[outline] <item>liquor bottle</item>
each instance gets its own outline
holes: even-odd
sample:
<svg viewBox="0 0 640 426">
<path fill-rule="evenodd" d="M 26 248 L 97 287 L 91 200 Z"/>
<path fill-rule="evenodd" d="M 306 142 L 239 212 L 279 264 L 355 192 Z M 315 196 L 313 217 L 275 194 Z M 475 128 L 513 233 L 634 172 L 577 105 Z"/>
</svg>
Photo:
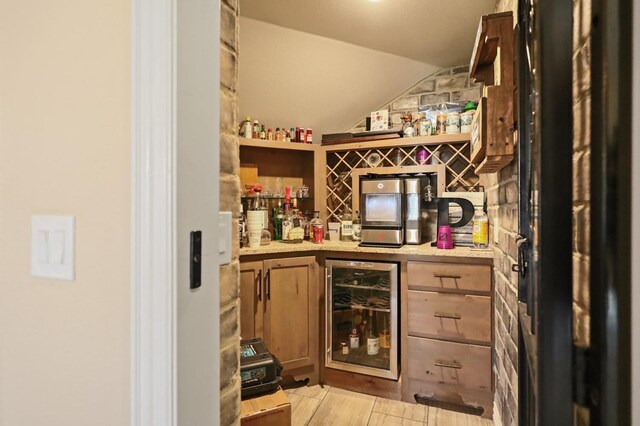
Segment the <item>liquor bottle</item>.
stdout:
<svg viewBox="0 0 640 426">
<path fill-rule="evenodd" d="M 380 341 L 380 347 L 383 348 L 387 349 L 391 348 L 391 338 L 390 329 L 388 321 L 388 315 L 383 316 L 383 327 L 379 335 Z"/>
<path fill-rule="evenodd" d="M 259 139 L 260 137 L 260 127 L 258 121 L 259 120 L 254 120 L 254 122 L 252 130 L 252 138 L 255 139 Z"/>
<path fill-rule="evenodd" d="M 302 216 L 302 221 L 304 229 L 304 240 L 309 241 L 310 239 L 310 227 L 311 215 L 310 211 L 306 210 Z"/>
<path fill-rule="evenodd" d="M 306 143 L 308 144 L 312 144 L 313 142 L 312 129 L 308 128 L 306 134 Z"/>
<path fill-rule="evenodd" d="M 352 230 L 352 237 L 353 241 L 361 241 L 361 234 L 362 228 L 359 211 L 356 211 L 356 216 L 354 220 L 353 219 Z"/>
<path fill-rule="evenodd" d="M 292 127 L 291 127 L 289 132 L 289 136 L 290 142 L 297 142 L 296 135 L 296 130 Z"/>
<path fill-rule="evenodd" d="M 355 349 L 359 348 L 360 344 L 360 332 L 357 324 L 354 323 L 353 326 L 352 330 L 349 336 L 350 346 L 351 349 Z"/>
<path fill-rule="evenodd" d="M 295 135 L 293 139 L 294 142 L 300 142 L 300 127 L 296 127 L 295 130 Z"/>
<path fill-rule="evenodd" d="M 239 229 L 239 243 L 241 248 L 244 247 L 244 240 L 246 233 L 246 217 L 245 217 L 242 203 L 240 203 Z"/>
<path fill-rule="evenodd" d="M 287 186 L 285 189 L 285 209 L 284 216 L 282 222 L 282 240 L 289 240 L 289 233 L 293 227 L 292 216 L 290 210 L 291 191 L 291 187 Z"/>
<path fill-rule="evenodd" d="M 341 240 L 348 242 L 352 241 L 353 229 L 353 222 L 351 213 L 347 205 L 345 208 L 341 218 Z"/>
<path fill-rule="evenodd" d="M 266 136 L 267 141 L 268 140 L 274 140 L 273 132 L 272 128 L 268 128 Z"/>
<path fill-rule="evenodd" d="M 277 128 L 276 129 L 275 136 L 275 140 L 278 141 L 282 141 L 282 133 L 279 127 Z"/>
<path fill-rule="evenodd" d="M 300 127 L 299 138 L 298 142 L 302 143 L 306 143 L 306 136 L 305 129 Z"/>
<path fill-rule="evenodd" d="M 282 230 L 282 226 L 284 218 L 284 211 L 282 207 L 281 201 L 278 201 L 277 208 L 274 208 L 273 223 L 274 221 L 274 240 L 282 240 L 283 238 Z"/>
<path fill-rule="evenodd" d="M 253 130 L 250 116 L 246 116 L 246 118 L 242 126 L 242 132 L 244 137 L 247 138 L 251 139 L 252 137 Z"/>
<path fill-rule="evenodd" d="M 472 241 L 475 248 L 488 248 L 488 239 L 489 227 L 488 218 L 484 211 L 482 207 L 478 207 L 480 208 L 476 208 L 475 214 L 473 218 L 473 226 Z"/>
<path fill-rule="evenodd" d="M 264 140 L 266 140 L 266 131 L 264 125 L 262 125 L 259 134 L 259 139 Z"/>
<path fill-rule="evenodd" d="M 314 211 L 314 217 L 311 221 L 310 228 L 310 238 L 311 242 L 318 244 L 323 243 L 324 235 L 324 226 L 319 216 L 319 211 Z"/>
<path fill-rule="evenodd" d="M 366 338 L 367 344 L 367 355 L 378 355 L 380 346 L 380 341 L 379 337 L 377 333 L 375 321 L 373 314 L 373 310 L 371 308 L 369 311 L 369 325 Z"/>
</svg>

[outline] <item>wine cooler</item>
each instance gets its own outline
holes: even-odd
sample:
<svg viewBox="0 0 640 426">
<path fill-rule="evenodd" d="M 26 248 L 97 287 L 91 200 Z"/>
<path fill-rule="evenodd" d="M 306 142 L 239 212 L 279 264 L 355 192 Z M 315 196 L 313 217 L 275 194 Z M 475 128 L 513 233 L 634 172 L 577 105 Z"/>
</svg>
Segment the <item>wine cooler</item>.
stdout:
<svg viewBox="0 0 640 426">
<path fill-rule="evenodd" d="M 327 313 L 326 318 L 326 367 L 391 379 L 398 379 L 398 264 L 378 262 L 341 260 L 326 260 Z"/>
</svg>

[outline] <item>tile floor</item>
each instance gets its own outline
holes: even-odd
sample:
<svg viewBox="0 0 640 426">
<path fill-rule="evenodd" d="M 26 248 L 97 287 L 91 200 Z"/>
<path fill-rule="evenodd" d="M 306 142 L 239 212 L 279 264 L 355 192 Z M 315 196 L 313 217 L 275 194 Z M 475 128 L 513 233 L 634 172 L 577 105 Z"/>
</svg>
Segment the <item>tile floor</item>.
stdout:
<svg viewBox="0 0 640 426">
<path fill-rule="evenodd" d="M 351 426 L 380 426 L 384 425 L 419 426 L 423 425 L 434 426 L 493 426 L 492 421 L 476 416 L 420 405 L 405 403 L 353 392 L 327 386 L 317 385 L 285 390 L 292 406 L 292 426 L 310 425 Z"/>
</svg>

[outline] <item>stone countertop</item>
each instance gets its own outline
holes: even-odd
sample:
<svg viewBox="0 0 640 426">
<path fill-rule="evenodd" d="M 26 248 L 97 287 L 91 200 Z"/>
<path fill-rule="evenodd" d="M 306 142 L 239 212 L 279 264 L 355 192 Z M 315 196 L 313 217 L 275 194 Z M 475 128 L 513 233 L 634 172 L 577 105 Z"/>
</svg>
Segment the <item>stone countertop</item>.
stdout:
<svg viewBox="0 0 640 426">
<path fill-rule="evenodd" d="M 320 251 L 363 253 L 390 254 L 397 255 L 411 255 L 430 256 L 492 259 L 494 254 L 492 249 L 484 250 L 478 250 L 465 247 L 461 247 L 448 250 L 441 250 L 428 244 L 416 245 L 405 245 L 400 248 L 374 247 L 359 247 L 357 242 L 346 242 L 325 240 L 323 244 L 315 244 L 305 241 L 299 244 L 289 244 L 278 241 L 273 241 L 268 245 L 257 248 L 253 248 L 245 247 L 240 249 L 239 256 L 258 255 L 265 255 L 283 253 L 290 253 Z"/>
</svg>

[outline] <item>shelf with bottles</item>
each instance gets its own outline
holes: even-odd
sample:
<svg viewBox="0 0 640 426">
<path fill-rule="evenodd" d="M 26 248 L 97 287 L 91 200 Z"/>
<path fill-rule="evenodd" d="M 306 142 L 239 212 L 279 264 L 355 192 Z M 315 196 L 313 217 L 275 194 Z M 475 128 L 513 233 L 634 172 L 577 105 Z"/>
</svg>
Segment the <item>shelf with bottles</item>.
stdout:
<svg viewBox="0 0 640 426">
<path fill-rule="evenodd" d="M 283 201 L 283 202 L 287 199 L 283 196 L 261 196 L 260 199 L 266 201 Z M 242 202 L 251 202 L 257 198 L 258 197 L 252 196 L 242 196 L 241 199 Z M 315 199 L 314 198 L 310 196 L 311 197 L 296 197 L 294 198 L 298 201 L 297 202 L 309 201 L 313 201 Z"/>
<path fill-rule="evenodd" d="M 391 300 L 390 295 L 383 292 L 375 295 L 368 295 L 360 292 L 356 293 L 348 290 L 342 291 L 334 288 L 333 301 L 334 312 L 349 310 L 370 310 L 380 312 L 391 312 Z"/>
<path fill-rule="evenodd" d="M 390 349 L 380 348 L 378 354 L 374 355 L 369 355 L 367 352 L 366 342 L 365 346 L 361 346 L 357 348 L 349 348 L 347 354 L 343 353 L 343 349 L 341 348 L 332 351 L 332 360 L 338 362 L 360 365 L 373 368 L 386 370 L 390 370 Z"/>
<path fill-rule="evenodd" d="M 240 147 L 248 147 L 270 149 L 279 149 L 295 151 L 317 152 L 321 149 L 321 145 L 314 144 L 295 142 L 278 141 L 272 140 L 250 139 L 242 137 L 239 137 Z"/>
</svg>

